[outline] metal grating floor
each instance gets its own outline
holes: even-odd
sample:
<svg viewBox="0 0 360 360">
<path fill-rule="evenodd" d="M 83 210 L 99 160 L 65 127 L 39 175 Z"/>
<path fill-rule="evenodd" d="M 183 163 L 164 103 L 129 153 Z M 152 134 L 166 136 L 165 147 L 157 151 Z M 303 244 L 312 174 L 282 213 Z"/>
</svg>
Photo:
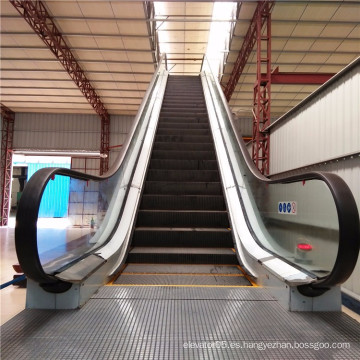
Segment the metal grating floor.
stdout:
<svg viewBox="0 0 360 360">
<path fill-rule="evenodd" d="M 72 359 L 233 359 L 360 359 L 360 324 L 343 313 L 293 313 L 285 311 L 263 288 L 214 288 L 135 287 L 107 286 L 103 288 L 80 310 L 63 311 L 39 310 L 25 310 L 1 327 L 1 358 L 5 360 Z M 347 348 L 327 349 L 304 349 L 305 344 L 326 344 L 322 346 L 332 346 L 333 344 L 346 343 Z"/>
</svg>

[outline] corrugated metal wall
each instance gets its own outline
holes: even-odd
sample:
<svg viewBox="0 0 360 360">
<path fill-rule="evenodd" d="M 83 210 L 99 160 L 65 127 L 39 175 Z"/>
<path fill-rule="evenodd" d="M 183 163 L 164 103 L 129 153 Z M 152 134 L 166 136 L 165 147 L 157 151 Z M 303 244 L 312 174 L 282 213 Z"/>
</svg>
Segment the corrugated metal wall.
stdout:
<svg viewBox="0 0 360 360">
<path fill-rule="evenodd" d="M 124 143 L 134 121 L 134 116 L 127 116 L 111 115 L 110 132 L 110 146 L 116 146 L 124 144 Z M 115 147 L 111 148 L 110 155 L 110 160 L 109 165 L 111 166 L 116 159 L 119 154 L 121 147 Z"/>
<path fill-rule="evenodd" d="M 329 171 L 339 175 L 346 181 L 353 193 L 360 210 L 360 158 L 358 154 L 360 150 L 360 62 L 355 67 L 342 75 L 329 86 L 325 87 L 313 98 L 302 106 L 297 107 L 295 111 L 273 125 L 271 129 L 270 148 L 270 172 L 273 176 L 284 171 L 289 175 L 305 171 L 304 166 L 308 166 L 306 171 L 316 170 L 321 171 Z M 353 296 L 360 299 L 360 259 L 353 274 L 343 287 Z M 354 154 L 354 156 L 348 156 L 345 160 L 339 159 L 331 162 L 327 160 L 346 156 L 345 155 Z"/>
<path fill-rule="evenodd" d="M 100 139 L 101 123 L 98 116 L 94 115 L 68 114 L 29 113 L 17 113 L 15 118 L 14 137 L 14 150 L 31 150 L 73 150 L 98 151 L 100 147 Z"/>
<path fill-rule="evenodd" d="M 101 130 L 101 121 L 97 115 L 67 114 L 35 113 L 17 113 L 15 121 L 14 138 L 14 150 L 38 150 L 43 151 L 52 150 L 65 151 L 98 152 L 100 148 Z M 126 116 L 112 115 L 110 125 L 110 146 L 114 146 L 123 144 L 134 120 L 134 116 Z M 118 155 L 121 148 L 112 148 L 110 152 L 110 166 Z M 93 163 L 87 163 L 89 169 L 99 168 L 99 160 L 93 160 Z M 79 159 L 74 159 L 74 167 L 81 169 L 83 165 Z M 97 173 L 91 170 L 90 173 Z"/>
<path fill-rule="evenodd" d="M 233 118 L 235 125 L 236 128 L 242 136 L 247 136 L 252 137 L 252 130 L 253 132 L 252 125 L 252 119 L 250 118 L 246 118 L 238 117 L 233 115 Z"/>
<path fill-rule="evenodd" d="M 360 151 L 360 108 L 359 104 L 360 94 L 360 64 L 359 64 L 303 106 L 299 107 L 294 113 L 275 124 L 271 127 L 270 154 L 270 173 L 273 174 L 285 171 L 348 154 Z"/>
</svg>

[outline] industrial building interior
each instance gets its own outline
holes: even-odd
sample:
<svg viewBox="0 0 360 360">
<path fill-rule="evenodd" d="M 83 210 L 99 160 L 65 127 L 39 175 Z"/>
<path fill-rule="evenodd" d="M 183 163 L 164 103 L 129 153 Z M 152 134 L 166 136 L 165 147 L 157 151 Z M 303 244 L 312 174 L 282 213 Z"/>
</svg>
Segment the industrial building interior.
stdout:
<svg viewBox="0 0 360 360">
<path fill-rule="evenodd" d="M 100 359 L 137 358 L 141 359 L 322 358 L 360 358 L 360 268 L 359 251 L 360 167 L 360 2 L 351 0 L 207 1 L 180 1 L 0 0 L 1 47 L 0 86 L 1 118 L 1 285 L 1 338 L 3 359 Z M 113 239 L 124 237 L 116 251 Z M 27 277 L 27 288 L 17 281 Z M 236 230 L 248 226 L 249 234 Z M 130 201 L 135 209 L 126 210 Z M 130 226 L 123 225 L 131 216 Z M 278 238 L 275 246 L 269 239 Z"/>
</svg>

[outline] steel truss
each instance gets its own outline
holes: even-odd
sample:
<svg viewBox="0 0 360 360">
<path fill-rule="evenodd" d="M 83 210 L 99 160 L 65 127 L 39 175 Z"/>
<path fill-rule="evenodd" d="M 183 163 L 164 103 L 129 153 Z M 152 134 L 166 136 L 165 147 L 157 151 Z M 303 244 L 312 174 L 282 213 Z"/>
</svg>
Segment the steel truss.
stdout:
<svg viewBox="0 0 360 360">
<path fill-rule="evenodd" d="M 101 143 L 100 150 L 102 155 L 100 167 L 100 173 L 102 174 L 108 170 L 109 162 L 110 117 L 105 107 L 80 66 L 66 43 L 62 35 L 56 26 L 52 18 L 49 14 L 44 4 L 40 0 L 32 1 L 10 0 L 12 4 L 34 31 L 48 47 L 71 77 L 82 93 L 101 119 Z"/>
<path fill-rule="evenodd" d="M 1 162 L 0 167 L 1 175 L 1 188 L 2 192 L 1 199 L 1 215 L 0 226 L 8 226 L 8 220 L 11 203 L 11 192 L 12 170 L 12 163 L 14 127 L 15 113 L 2 104 L 1 105 L 2 128 L 1 135 Z"/>
<path fill-rule="evenodd" d="M 262 174 L 269 175 L 269 160 L 270 140 L 269 133 L 267 129 L 270 124 L 271 94 L 271 12 L 275 2 L 266 1 L 258 4 L 258 10 L 255 14 L 256 27 L 257 61 L 256 81 L 254 87 L 253 118 L 253 136 L 252 159 Z"/>
</svg>

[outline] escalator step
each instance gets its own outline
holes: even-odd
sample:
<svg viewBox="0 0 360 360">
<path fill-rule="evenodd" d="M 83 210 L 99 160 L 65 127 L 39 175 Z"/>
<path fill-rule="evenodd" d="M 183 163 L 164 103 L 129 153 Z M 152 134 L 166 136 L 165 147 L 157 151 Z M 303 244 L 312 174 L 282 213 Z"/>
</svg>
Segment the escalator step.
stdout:
<svg viewBox="0 0 360 360">
<path fill-rule="evenodd" d="M 219 172 L 216 170 L 190 170 L 186 171 L 178 170 L 169 170 L 151 169 L 148 171 L 147 180 L 150 181 L 182 181 L 205 182 L 219 182 L 220 180 Z"/>
<path fill-rule="evenodd" d="M 167 181 L 149 181 L 145 181 L 144 194 L 162 194 L 185 195 L 222 195 L 222 188 L 220 182 L 189 182 Z"/>
<path fill-rule="evenodd" d="M 156 135 L 155 137 L 155 141 L 158 142 L 187 142 L 204 143 L 208 143 L 212 141 L 212 138 L 210 134 L 208 135 L 186 135 L 176 134 L 174 135 Z"/>
<path fill-rule="evenodd" d="M 180 146 L 181 150 L 192 151 L 214 151 L 214 144 L 209 142 L 210 143 L 190 143 L 182 142 Z M 153 150 L 178 150 L 179 148 L 179 144 L 174 142 L 155 142 L 154 145 Z"/>
<path fill-rule="evenodd" d="M 201 228 L 164 228 L 140 227 L 135 229 L 133 237 L 132 246 L 138 246 L 145 247 L 149 246 L 160 247 L 227 247 L 232 248 L 233 246 L 231 231 L 227 229 L 217 228 L 209 228 L 205 229 Z"/>
<path fill-rule="evenodd" d="M 210 129 L 181 129 L 159 128 L 157 131 L 157 135 L 162 135 L 177 136 L 179 135 L 184 136 L 188 135 L 193 136 L 191 135 L 198 136 L 211 136 Z"/>
<path fill-rule="evenodd" d="M 185 264 L 237 264 L 236 254 L 231 249 L 225 248 L 168 248 L 146 247 L 135 247 L 128 253 L 128 263 L 162 263 Z"/>
<path fill-rule="evenodd" d="M 166 121 L 164 122 L 183 123 L 204 123 L 208 124 L 208 117 L 206 116 L 192 116 L 182 117 L 176 114 L 172 114 L 171 116 L 169 115 L 160 115 L 159 122 Z"/>
<path fill-rule="evenodd" d="M 158 159 L 150 160 L 149 170 L 150 169 L 173 170 L 218 170 L 218 168 L 216 160 L 182 160 Z"/>
<path fill-rule="evenodd" d="M 198 152 L 191 151 L 169 150 L 153 150 L 152 155 L 152 159 L 168 159 L 185 160 L 189 159 L 190 160 L 216 160 L 216 158 L 215 151 L 196 151 Z M 181 145 L 178 147 L 181 148 Z"/>
<path fill-rule="evenodd" d="M 209 130 L 209 124 L 207 123 L 172 123 L 159 121 L 158 128 L 158 130 L 171 129 L 177 129 L 175 130 L 182 129 L 186 129 L 188 130 L 193 129 L 197 130 L 200 129 Z"/>
<path fill-rule="evenodd" d="M 194 227 L 198 228 L 203 227 L 210 227 L 229 228 L 229 223 L 226 211 L 196 211 L 190 210 L 186 211 L 166 210 L 139 210 L 136 225 L 138 227 Z"/>
<path fill-rule="evenodd" d="M 226 209 L 224 200 L 222 195 L 159 195 L 143 194 L 142 201 L 141 199 L 140 209 L 145 210 L 206 210 L 213 211 L 211 210 L 225 211 Z"/>
</svg>

